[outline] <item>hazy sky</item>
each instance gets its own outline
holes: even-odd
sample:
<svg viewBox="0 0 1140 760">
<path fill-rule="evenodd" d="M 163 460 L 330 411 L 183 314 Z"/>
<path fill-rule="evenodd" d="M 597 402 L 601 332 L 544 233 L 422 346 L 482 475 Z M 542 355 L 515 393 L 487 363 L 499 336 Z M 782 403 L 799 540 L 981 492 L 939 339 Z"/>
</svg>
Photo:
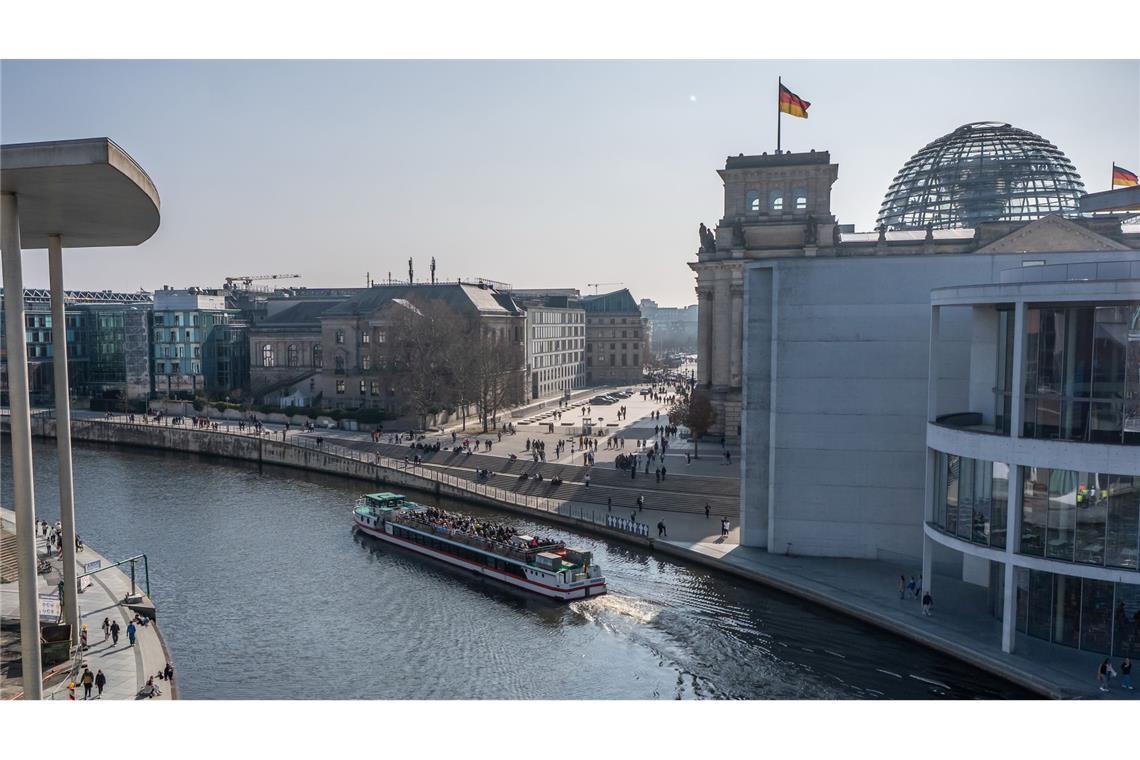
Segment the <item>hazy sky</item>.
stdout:
<svg viewBox="0 0 1140 760">
<path fill-rule="evenodd" d="M 698 222 L 715 223 L 722 211 L 722 187 L 716 172 L 727 156 L 775 149 L 776 76 L 812 105 L 808 121 L 784 116 L 784 149 L 829 151 L 840 168 L 831 203 L 840 222 L 871 229 L 884 192 L 897 170 L 920 147 L 966 122 L 998 119 L 1041 134 L 1068 154 L 1091 192 L 1107 189 L 1112 161 L 1140 172 L 1140 64 L 1123 62 L 465 62 L 4 61 L 0 66 L 0 138 L 5 143 L 101 136 L 112 137 L 148 171 L 162 196 L 162 224 L 154 238 L 135 249 L 77 250 L 65 255 L 67 288 L 128 289 L 220 284 L 225 275 L 297 272 L 308 286 L 363 285 L 367 271 L 377 280 L 404 276 L 411 255 L 419 279 L 435 256 L 440 278 L 484 276 L 523 287 L 574 287 L 617 282 L 664 305 L 692 304 Z M 25 255 L 26 285 L 47 287 L 45 253 Z"/>
</svg>

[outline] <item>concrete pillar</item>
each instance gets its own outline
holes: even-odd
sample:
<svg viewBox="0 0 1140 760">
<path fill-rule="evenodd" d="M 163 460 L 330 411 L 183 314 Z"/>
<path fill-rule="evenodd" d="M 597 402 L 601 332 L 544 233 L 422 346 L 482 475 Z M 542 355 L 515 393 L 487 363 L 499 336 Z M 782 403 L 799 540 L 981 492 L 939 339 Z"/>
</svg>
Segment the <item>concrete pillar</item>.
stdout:
<svg viewBox="0 0 1140 760">
<path fill-rule="evenodd" d="M 927 416 L 928 422 L 934 422 L 937 416 L 938 402 L 938 343 L 940 332 L 940 306 L 932 306 L 930 320 L 928 366 L 928 397 Z"/>
<path fill-rule="evenodd" d="M 740 388 L 742 384 L 743 319 L 743 284 L 732 283 L 730 291 L 731 327 L 729 386 L 733 388 Z"/>
<path fill-rule="evenodd" d="M 77 596 L 77 584 L 72 459 L 70 433 L 70 412 L 65 307 L 62 268 L 62 248 L 60 235 L 50 235 L 48 242 L 49 275 L 51 295 L 54 385 L 59 488 L 59 504 L 63 546 L 63 621 L 72 625 L 72 644 L 79 645 L 80 620 Z"/>
<path fill-rule="evenodd" d="M 25 329 L 20 232 L 17 196 L 4 192 L 0 197 L 0 244 L 5 292 L 4 307 L 6 339 L 8 354 L 8 377 L 11 431 L 13 496 L 16 519 L 21 650 L 21 659 L 25 699 L 42 700 L 41 652 L 38 613 L 36 549 L 32 451 Z"/>
<path fill-rule="evenodd" d="M 1007 653 L 1013 653 L 1015 648 L 1016 632 L 1016 569 L 1012 560 L 1020 539 L 1022 506 L 1024 493 L 1024 466 L 1017 465 L 1010 468 L 1009 479 L 1006 524 L 1006 541 L 1004 575 L 1004 588 L 1002 630 L 1002 650 Z M 1020 394 L 1015 390 L 1015 398 Z"/>
<path fill-rule="evenodd" d="M 924 532 L 923 537 L 922 578 L 922 592 L 930 591 L 933 597 L 933 557 L 934 543 Z"/>
<path fill-rule="evenodd" d="M 1014 334 L 1012 376 L 1012 392 L 1010 422 L 1011 438 L 1022 438 L 1022 422 L 1024 402 L 1024 369 L 1026 305 L 1024 301 L 1019 301 L 1015 305 Z M 1007 538 L 1007 544 L 1014 537 L 1011 533 Z"/>
</svg>

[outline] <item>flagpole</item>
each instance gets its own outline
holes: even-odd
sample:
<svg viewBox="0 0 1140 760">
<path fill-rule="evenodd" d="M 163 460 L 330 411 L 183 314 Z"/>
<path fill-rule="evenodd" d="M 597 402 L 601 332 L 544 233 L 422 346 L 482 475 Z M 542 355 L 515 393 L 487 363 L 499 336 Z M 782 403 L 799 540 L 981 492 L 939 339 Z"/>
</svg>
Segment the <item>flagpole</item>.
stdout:
<svg viewBox="0 0 1140 760">
<path fill-rule="evenodd" d="M 781 119 L 780 100 L 782 84 L 782 77 L 778 76 L 777 121 L 778 126 L 777 133 L 777 151 L 776 149 L 777 156 L 781 151 L 781 131 L 782 121 Z"/>
</svg>

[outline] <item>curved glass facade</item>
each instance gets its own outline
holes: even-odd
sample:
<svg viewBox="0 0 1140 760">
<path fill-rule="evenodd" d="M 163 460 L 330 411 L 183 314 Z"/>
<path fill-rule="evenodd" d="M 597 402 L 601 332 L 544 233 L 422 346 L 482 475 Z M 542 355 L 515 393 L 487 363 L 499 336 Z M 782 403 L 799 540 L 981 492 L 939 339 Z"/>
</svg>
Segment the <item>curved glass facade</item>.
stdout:
<svg viewBox="0 0 1140 760">
<path fill-rule="evenodd" d="M 1030 636 L 1066 646 L 1107 655 L 1135 657 L 1140 654 L 1140 585 L 1085 579 L 1047 572 L 1016 568 L 1016 630 Z"/>
<path fill-rule="evenodd" d="M 1022 436 L 1029 438 L 1134 445 L 1140 445 L 1140 303 L 1037 306 L 1026 308 L 1024 403 Z M 1006 362 L 999 355 L 999 370 Z"/>
<path fill-rule="evenodd" d="M 934 525 L 945 532 L 972 543 L 997 548 L 1005 548 L 1009 477 L 1009 466 L 1003 463 L 969 458 L 938 452 L 935 476 Z"/>
<path fill-rule="evenodd" d="M 1060 469 L 1025 467 L 1019 553 L 1074 563 L 1137 570 L 1140 553 L 1140 476 L 1088 473 Z"/>
</svg>

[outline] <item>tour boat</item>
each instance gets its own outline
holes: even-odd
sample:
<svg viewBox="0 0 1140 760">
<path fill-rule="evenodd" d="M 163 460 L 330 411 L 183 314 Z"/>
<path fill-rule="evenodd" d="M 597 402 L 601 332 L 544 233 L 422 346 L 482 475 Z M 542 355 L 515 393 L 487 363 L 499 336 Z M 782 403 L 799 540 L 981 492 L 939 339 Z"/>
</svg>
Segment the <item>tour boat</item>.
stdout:
<svg viewBox="0 0 1140 760">
<path fill-rule="evenodd" d="M 600 567 L 592 562 L 592 552 L 566 547 L 564 543 L 518 534 L 513 529 L 484 520 L 417 504 L 398 494 L 384 492 L 369 494 L 359 499 L 353 513 L 354 523 L 359 530 L 371 536 L 505 583 L 551 598 L 562 600 L 580 599 L 605 594 L 608 589 Z"/>
</svg>

